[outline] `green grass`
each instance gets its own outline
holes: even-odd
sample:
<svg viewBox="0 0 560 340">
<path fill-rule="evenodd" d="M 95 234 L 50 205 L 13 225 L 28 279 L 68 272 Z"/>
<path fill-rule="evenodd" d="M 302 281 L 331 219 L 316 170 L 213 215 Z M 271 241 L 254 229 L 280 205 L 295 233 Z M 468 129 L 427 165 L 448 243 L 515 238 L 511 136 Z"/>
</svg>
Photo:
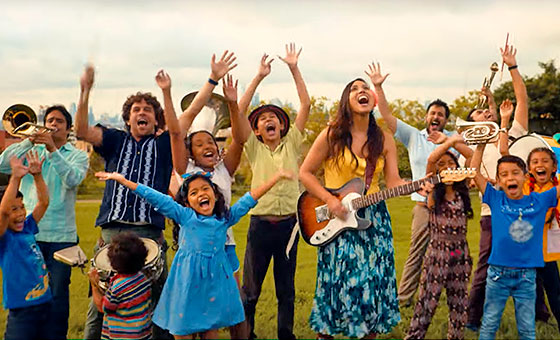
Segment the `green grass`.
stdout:
<svg viewBox="0 0 560 340">
<path fill-rule="evenodd" d="M 314 339 L 315 335 L 309 327 L 308 322 L 315 286 L 316 264 L 316 250 L 300 240 L 296 278 L 295 322 L 294 333 L 300 338 Z M 408 198 L 395 198 L 388 202 L 393 224 L 397 276 L 398 280 L 407 256 L 410 237 L 410 227 L 412 203 Z M 73 269 L 70 290 L 70 303 L 69 338 L 82 338 L 88 302 L 87 293 L 88 289 L 86 276 L 78 269 Z M 257 308 L 255 333 L 261 338 L 276 338 L 276 316 L 277 306 L 271 270 L 269 270 Z M 80 244 L 90 259 L 93 255 L 93 246 L 99 235 L 99 229 L 94 228 L 94 221 L 100 204 L 96 202 L 79 202 L 76 206 Z M 440 304 L 426 338 L 440 339 L 446 338 L 447 326 L 447 309 L 445 292 L 440 299 Z M 497 339 L 510 339 L 517 338 L 513 305 L 510 299 L 505 311 Z M 406 334 L 413 312 L 413 307 L 401 308 L 402 321 L 389 334 L 379 336 L 383 338 L 401 338 Z M 478 256 L 478 242 L 479 234 L 478 215 L 469 224 L 468 239 L 472 257 L 475 264 Z M 248 218 L 244 217 L 235 229 L 238 256 L 243 259 L 246 243 L 246 234 L 248 226 Z M 560 338 L 555 321 L 551 321 L 547 324 L 537 323 L 537 339 Z M 0 310 L 0 334 L 4 333 L 7 311 Z M 473 211 L 478 212 L 479 202 L 477 197 L 473 196 Z M 477 339 L 477 334 L 466 330 L 466 339 Z M 169 227 L 166 231 L 166 237 L 171 243 L 171 231 Z M 169 264 L 175 252 L 168 250 Z M 226 338 L 228 333 L 222 332 L 222 336 Z"/>
</svg>

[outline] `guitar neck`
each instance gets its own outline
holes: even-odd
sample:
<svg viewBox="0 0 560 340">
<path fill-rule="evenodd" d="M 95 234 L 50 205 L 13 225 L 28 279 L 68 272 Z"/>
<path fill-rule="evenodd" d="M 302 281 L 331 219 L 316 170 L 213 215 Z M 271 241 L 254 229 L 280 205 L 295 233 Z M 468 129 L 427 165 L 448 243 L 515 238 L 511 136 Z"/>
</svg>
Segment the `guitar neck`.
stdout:
<svg viewBox="0 0 560 340">
<path fill-rule="evenodd" d="M 429 182 L 435 185 L 441 182 L 439 175 L 435 175 L 428 178 L 423 179 L 415 181 L 402 185 L 357 198 L 355 198 L 352 202 L 353 207 L 357 210 L 377 203 L 384 200 L 395 197 L 410 194 L 419 190 L 424 182 Z"/>
</svg>

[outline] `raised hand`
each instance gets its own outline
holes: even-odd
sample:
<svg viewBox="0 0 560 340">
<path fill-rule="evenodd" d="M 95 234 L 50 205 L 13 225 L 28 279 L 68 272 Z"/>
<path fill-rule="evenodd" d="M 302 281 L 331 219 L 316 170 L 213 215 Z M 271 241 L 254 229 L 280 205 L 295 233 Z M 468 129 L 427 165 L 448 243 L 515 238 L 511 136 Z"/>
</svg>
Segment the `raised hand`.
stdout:
<svg viewBox="0 0 560 340">
<path fill-rule="evenodd" d="M 89 91 L 92 87 L 94 83 L 94 72 L 95 74 L 94 68 L 92 64 L 87 64 L 83 74 L 80 79 L 80 85 L 82 90 L 86 90 Z"/>
<path fill-rule="evenodd" d="M 37 175 L 41 174 L 42 170 L 42 165 L 45 159 L 44 158 L 40 159 L 37 152 L 33 150 L 29 150 L 31 151 L 27 152 L 26 157 L 28 164 L 28 172 L 32 175 Z"/>
<path fill-rule="evenodd" d="M 10 158 L 10 164 L 12 171 L 12 175 L 16 178 L 21 178 L 26 175 L 29 171 L 28 167 L 24 165 L 23 164 L 22 160 L 14 156 Z"/>
<path fill-rule="evenodd" d="M 500 49 L 503 61 L 509 67 L 517 65 L 516 58 L 515 58 L 517 51 L 512 45 L 507 46 L 506 44 L 505 49 L 501 48 Z"/>
<path fill-rule="evenodd" d="M 267 58 L 270 56 L 265 53 L 261 59 L 261 61 L 258 72 L 258 76 L 262 77 L 263 78 L 270 74 L 271 70 L 271 64 L 274 60 L 274 58 L 271 59 L 267 61 Z"/>
<path fill-rule="evenodd" d="M 234 52 L 228 54 L 229 50 L 226 50 L 221 57 L 220 60 L 216 61 L 216 55 L 214 54 L 212 55 L 211 64 L 211 79 L 215 81 L 219 81 L 221 79 L 231 70 L 237 66 L 237 64 L 233 64 L 236 59 Z"/>
<path fill-rule="evenodd" d="M 365 70 L 366 76 L 367 74 L 374 86 L 381 86 L 382 84 L 386 79 L 389 75 L 389 73 L 382 75 L 381 70 L 380 64 L 378 61 L 377 66 L 373 61 L 372 64 L 368 65 L 369 71 Z"/>
<path fill-rule="evenodd" d="M 439 131 L 432 131 L 428 136 L 427 140 L 435 144 L 440 144 L 445 142 L 447 138 L 447 137 L 443 132 Z"/>
<path fill-rule="evenodd" d="M 512 103 L 509 99 L 506 99 L 501 103 L 500 108 L 500 116 L 502 120 L 505 120 L 509 122 L 509 120 L 513 112 L 514 108 L 514 107 Z"/>
<path fill-rule="evenodd" d="M 168 90 L 171 88 L 171 80 L 169 75 L 162 69 L 157 72 L 155 79 L 157 84 L 163 91 Z"/>
<path fill-rule="evenodd" d="M 114 180 L 118 182 L 119 182 L 125 179 L 125 178 L 122 174 L 115 172 L 109 172 L 101 171 L 95 173 L 95 177 L 96 177 L 100 180 L 105 181 L 110 180 Z"/>
<path fill-rule="evenodd" d="M 232 75 L 228 74 L 223 80 L 223 90 L 224 96 L 227 101 L 233 102 L 237 102 L 237 92 L 238 80 L 236 80 L 234 84 Z"/>
<path fill-rule="evenodd" d="M 296 48 L 295 43 L 285 44 L 286 48 L 286 55 L 283 59 L 282 57 L 278 55 L 279 59 L 286 63 L 289 67 L 296 67 L 297 65 L 298 59 L 300 54 L 302 50 L 302 48 L 300 48 L 296 53 Z"/>
</svg>

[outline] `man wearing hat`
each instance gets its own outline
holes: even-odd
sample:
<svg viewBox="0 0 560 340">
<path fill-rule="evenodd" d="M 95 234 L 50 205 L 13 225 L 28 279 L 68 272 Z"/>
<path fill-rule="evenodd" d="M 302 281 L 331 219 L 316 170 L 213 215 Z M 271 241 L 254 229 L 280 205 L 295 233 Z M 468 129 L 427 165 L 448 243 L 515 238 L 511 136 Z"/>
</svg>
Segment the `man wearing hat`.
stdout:
<svg viewBox="0 0 560 340">
<path fill-rule="evenodd" d="M 297 250 L 297 241 L 286 257 L 286 248 L 296 222 L 296 210 L 299 193 L 298 179 L 296 178 L 278 184 L 260 199 L 258 205 L 250 211 L 251 217 L 244 263 L 243 282 L 244 304 L 246 316 L 250 329 L 250 338 L 255 338 L 254 327 L 255 311 L 262 285 L 268 269 L 271 258 L 274 258 L 274 277 L 278 307 L 278 339 L 294 339 L 293 328 L 295 291 L 294 284 Z M 280 169 L 285 169 L 297 174 L 304 129 L 310 110 L 310 99 L 303 79 L 297 65 L 298 58 L 301 51 L 296 51 L 294 44 L 286 45 L 286 58 L 279 58 L 288 65 L 294 79 L 300 101 L 300 108 L 292 128 L 287 113 L 280 107 L 273 105 L 261 106 L 252 111 L 245 123 L 243 128 L 246 141 L 244 148 L 253 173 L 251 188 L 256 188 L 267 180 Z M 249 85 L 239 104 L 241 113 L 246 112 L 249 103 L 259 83 L 270 73 L 272 60 L 268 61 L 266 53 L 262 58 L 258 74 Z"/>
</svg>

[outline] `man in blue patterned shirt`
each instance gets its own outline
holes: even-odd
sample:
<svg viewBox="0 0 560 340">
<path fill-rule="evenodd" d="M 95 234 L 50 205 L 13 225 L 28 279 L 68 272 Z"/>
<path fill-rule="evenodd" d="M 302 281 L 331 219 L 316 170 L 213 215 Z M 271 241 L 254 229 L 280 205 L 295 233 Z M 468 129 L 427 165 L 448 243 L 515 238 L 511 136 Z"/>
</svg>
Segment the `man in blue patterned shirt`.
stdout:
<svg viewBox="0 0 560 340">
<path fill-rule="evenodd" d="M 180 134 L 171 136 L 169 132 L 164 130 L 166 120 L 177 119 L 174 111 L 167 106 L 170 95 L 165 99 L 166 107 L 165 113 L 157 99 L 149 93 L 139 92 L 128 97 L 123 106 L 122 117 L 127 131 L 105 127 L 101 125 L 89 126 L 87 112 L 89 96 L 94 80 L 94 68 L 90 65 L 86 69 L 80 81 L 81 87 L 80 97 L 76 119 L 76 131 L 77 137 L 91 143 L 95 149 L 105 160 L 105 171 L 122 173 L 127 179 L 138 182 L 167 194 L 173 166 L 172 162 L 170 138 L 181 138 Z M 165 218 L 146 202 L 121 185 L 113 181 L 106 184 L 99 213 L 95 225 L 101 227 L 101 238 L 96 248 L 111 242 L 112 237 L 124 231 L 130 231 L 141 237 L 153 239 L 162 246 L 164 257 L 167 246 L 164 239 Z M 90 302 L 84 333 L 85 339 L 100 339 L 103 315 L 97 310 L 94 304 Z M 163 265 L 165 270 L 153 286 L 154 301 L 158 300 L 167 275 L 167 266 Z M 158 339 L 171 336 L 155 326 L 153 336 Z"/>
<path fill-rule="evenodd" d="M 78 239 L 75 216 L 75 207 L 78 185 L 82 182 L 86 175 L 88 167 L 88 158 L 86 153 L 74 147 L 68 140 L 72 125 L 72 118 L 68 111 L 60 104 L 47 108 L 44 118 L 44 125 L 55 132 L 39 132 L 19 143 L 10 145 L 0 156 L 0 172 L 11 173 L 10 158 L 14 155 L 21 159 L 30 149 L 36 150 L 40 158 L 45 158 L 42 167 L 42 172 L 49 191 L 50 204 L 44 216 L 38 224 L 39 232 L 36 236 L 36 240 L 45 260 L 50 276 L 50 283 L 54 302 L 49 313 L 48 332 L 44 335 L 44 339 L 65 339 L 67 335 L 69 310 L 69 286 L 72 267 L 54 260 L 53 256 L 54 252 L 77 244 Z M 22 178 L 20 188 L 24 196 L 24 204 L 28 209 L 32 209 L 36 206 L 38 199 L 32 176 L 28 174 Z"/>
</svg>

